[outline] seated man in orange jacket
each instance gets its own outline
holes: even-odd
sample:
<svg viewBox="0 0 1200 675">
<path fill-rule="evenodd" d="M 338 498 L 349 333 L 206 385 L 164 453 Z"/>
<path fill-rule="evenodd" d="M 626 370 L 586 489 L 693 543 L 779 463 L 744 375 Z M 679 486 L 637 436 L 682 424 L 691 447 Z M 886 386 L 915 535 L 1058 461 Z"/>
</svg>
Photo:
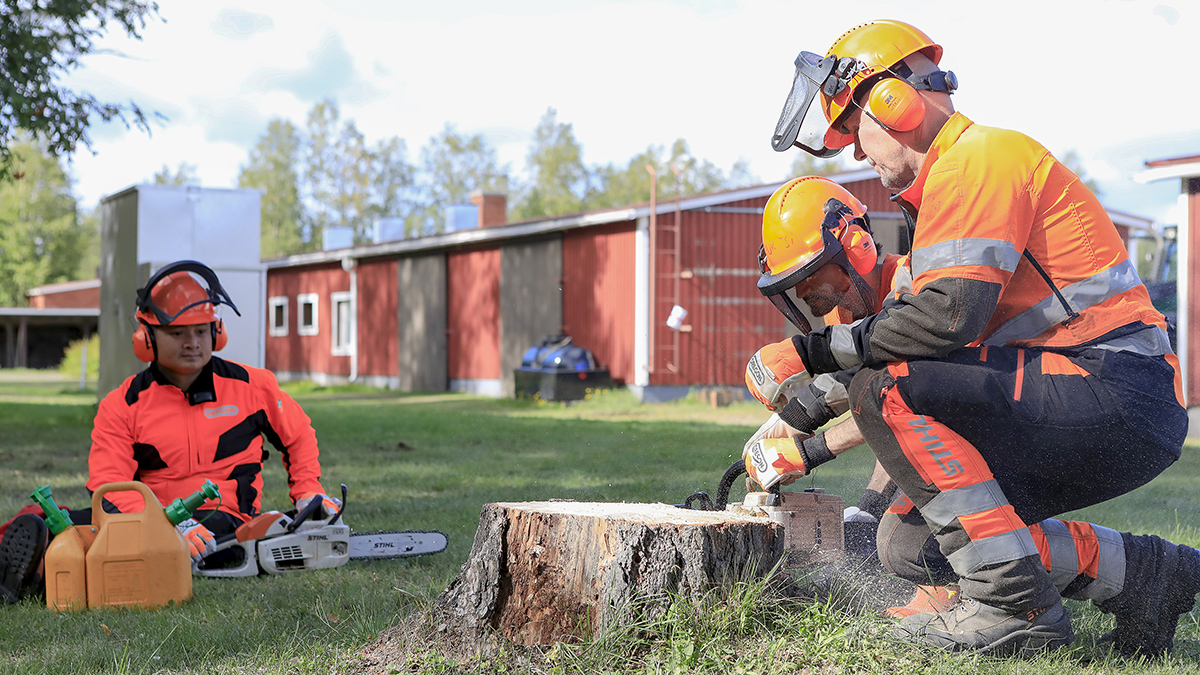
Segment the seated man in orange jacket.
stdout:
<svg viewBox="0 0 1200 675">
<path fill-rule="evenodd" d="M 196 560 L 212 551 L 214 538 L 230 533 L 261 510 L 262 465 L 268 454 L 263 445 L 264 434 L 280 453 L 289 477 L 290 496 L 299 510 L 315 499 L 321 500 L 325 518 L 339 511 L 340 501 L 328 496 L 321 484 L 317 439 L 309 418 L 295 401 L 280 389 L 271 372 L 227 361 L 211 354 L 225 347 L 228 337 L 216 308 L 223 303 L 238 312 L 213 271 L 197 261 L 180 261 L 163 267 L 137 294 L 139 327 L 133 336 L 133 351 L 150 366 L 127 379 L 101 401 L 94 423 L 87 487 L 91 492 L 108 483 L 135 480 L 146 483 L 163 505 L 196 492 L 206 480 L 214 481 L 221 493 L 220 503 L 210 502 L 178 526 Z M 45 545 L 45 527 L 35 515 L 16 518 L 0 543 L 0 593 L 10 603 L 29 591 L 28 577 L 33 574 Z M 113 492 L 104 498 L 105 510 L 140 510 L 141 497 L 132 492 Z M 90 523 L 90 509 L 71 512 L 76 523 Z"/>
</svg>

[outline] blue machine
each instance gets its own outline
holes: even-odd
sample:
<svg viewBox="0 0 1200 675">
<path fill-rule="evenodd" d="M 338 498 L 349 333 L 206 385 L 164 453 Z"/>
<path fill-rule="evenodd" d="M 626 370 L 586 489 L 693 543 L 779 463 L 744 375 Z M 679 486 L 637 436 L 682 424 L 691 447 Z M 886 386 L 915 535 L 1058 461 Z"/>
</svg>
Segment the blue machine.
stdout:
<svg viewBox="0 0 1200 675">
<path fill-rule="evenodd" d="M 560 335 L 547 337 L 540 345 L 529 348 L 523 356 L 521 367 L 514 370 L 515 390 L 517 397 L 529 397 L 538 396 L 544 400 L 582 400 L 589 389 L 611 388 L 612 384 L 609 370 L 600 366 L 590 351 L 572 343 L 571 337 Z"/>
</svg>

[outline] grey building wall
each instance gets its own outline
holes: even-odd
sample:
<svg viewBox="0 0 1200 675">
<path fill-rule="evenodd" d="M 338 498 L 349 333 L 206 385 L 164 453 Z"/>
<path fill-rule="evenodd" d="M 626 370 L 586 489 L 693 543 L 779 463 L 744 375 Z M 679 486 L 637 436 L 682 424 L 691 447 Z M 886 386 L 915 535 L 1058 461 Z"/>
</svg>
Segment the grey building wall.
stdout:
<svg viewBox="0 0 1200 675">
<path fill-rule="evenodd" d="M 101 212 L 100 317 L 98 326 L 100 349 L 98 393 L 101 398 L 122 383 L 125 378 L 144 367 L 135 357 L 131 348 L 131 336 L 136 327 L 136 291 L 149 277 L 149 271 L 136 264 L 136 258 L 130 260 L 126 252 L 137 250 L 138 234 L 138 197 L 135 191 L 127 191 L 101 201 L 100 206 Z"/>
<path fill-rule="evenodd" d="M 513 370 L 520 366 L 522 356 L 529 347 L 540 344 L 546 336 L 558 333 L 562 325 L 562 263 L 563 257 L 561 235 L 543 240 L 506 245 L 501 248 L 500 300 L 501 332 L 500 348 L 502 392 L 504 396 L 512 397 L 515 392 Z"/>
<path fill-rule="evenodd" d="M 402 257 L 397 262 L 398 298 L 398 362 L 399 386 L 402 391 L 446 391 L 448 387 L 447 297 L 446 258 L 442 252 L 429 255 Z"/>
</svg>

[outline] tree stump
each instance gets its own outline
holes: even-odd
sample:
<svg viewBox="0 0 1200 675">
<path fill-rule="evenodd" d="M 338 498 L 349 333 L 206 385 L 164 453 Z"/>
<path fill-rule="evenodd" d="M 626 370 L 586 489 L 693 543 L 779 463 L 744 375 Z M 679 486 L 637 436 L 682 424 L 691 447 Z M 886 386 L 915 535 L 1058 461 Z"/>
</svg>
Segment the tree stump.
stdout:
<svg viewBox="0 0 1200 675">
<path fill-rule="evenodd" d="M 434 602 L 433 618 L 438 631 L 451 634 L 476 653 L 486 652 L 494 631 L 512 643 L 531 646 L 589 638 L 638 616 L 653 618 L 665 611 L 668 595 L 698 597 L 718 584 L 762 576 L 770 572 L 784 553 L 784 529 L 767 518 L 727 512 L 694 511 L 663 504 L 629 504 L 554 501 L 485 504 L 469 558 L 458 575 Z"/>
</svg>

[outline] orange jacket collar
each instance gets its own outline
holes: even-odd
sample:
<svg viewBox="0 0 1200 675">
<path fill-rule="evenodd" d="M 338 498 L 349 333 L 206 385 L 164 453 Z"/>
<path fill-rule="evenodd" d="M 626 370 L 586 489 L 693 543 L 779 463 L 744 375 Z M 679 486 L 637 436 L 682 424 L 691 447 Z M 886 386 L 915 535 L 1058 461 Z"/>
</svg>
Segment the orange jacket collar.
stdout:
<svg viewBox="0 0 1200 675">
<path fill-rule="evenodd" d="M 955 144 L 964 131 L 974 123 L 963 114 L 956 112 L 950 117 L 936 136 L 927 153 L 920 171 L 913 183 L 899 194 L 902 199 L 912 205 L 915 209 L 919 210 L 921 206 L 923 189 L 930 171 L 943 152 Z"/>
</svg>

